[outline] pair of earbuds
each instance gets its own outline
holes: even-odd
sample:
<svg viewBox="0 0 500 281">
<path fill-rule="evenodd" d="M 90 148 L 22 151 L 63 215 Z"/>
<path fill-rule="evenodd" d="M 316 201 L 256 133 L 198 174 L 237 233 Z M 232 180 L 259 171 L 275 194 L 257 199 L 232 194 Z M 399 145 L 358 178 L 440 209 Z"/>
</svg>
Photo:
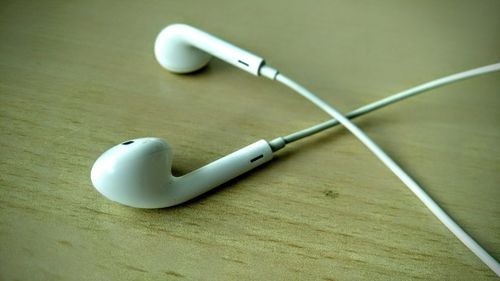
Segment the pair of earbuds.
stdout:
<svg viewBox="0 0 500 281">
<path fill-rule="evenodd" d="M 286 137 L 280 137 L 269 142 L 260 140 L 185 175 L 176 177 L 171 174 L 172 156 L 171 147 L 163 140 L 156 138 L 143 138 L 126 141 L 104 152 L 95 162 L 91 171 L 91 179 L 94 186 L 104 196 L 113 201 L 136 208 L 163 208 L 183 203 L 272 159 L 274 152 L 285 146 L 285 143 L 305 137 L 339 123 L 349 130 L 393 172 L 429 209 L 443 224 L 491 269 L 500 277 L 500 264 L 471 237 L 393 160 L 353 123 L 345 117 L 353 118 L 389 104 L 435 87 L 477 75 L 500 70 L 500 64 L 491 65 L 442 78 L 416 87 L 360 108 L 344 116 L 335 109 L 317 97 L 311 92 L 266 64 L 262 58 L 198 29 L 182 24 L 175 24 L 167 27 L 160 32 L 156 40 L 154 50 L 157 61 L 165 68 L 175 73 L 189 73 L 202 68 L 214 56 L 256 76 L 263 76 L 286 85 L 322 109 L 334 119 Z"/>
<path fill-rule="evenodd" d="M 162 208 L 180 204 L 200 195 L 272 159 L 274 150 L 266 140 L 260 140 L 219 159 L 185 175 L 178 177 L 173 176 L 171 171 L 172 161 L 172 149 L 163 139 L 149 137 L 130 140 L 117 145 L 103 153 L 95 162 L 91 171 L 91 180 L 95 188 L 108 199 L 129 206 L 139 208 Z M 214 56 L 256 76 L 263 76 L 273 80 L 279 72 L 273 68 L 267 66 L 262 58 L 229 43 L 203 31 L 184 24 L 174 24 L 168 26 L 161 31 L 157 37 L 154 48 L 155 56 L 160 65 L 172 72 L 179 73 L 189 73 L 200 69 L 206 65 L 210 60 Z"/>
</svg>

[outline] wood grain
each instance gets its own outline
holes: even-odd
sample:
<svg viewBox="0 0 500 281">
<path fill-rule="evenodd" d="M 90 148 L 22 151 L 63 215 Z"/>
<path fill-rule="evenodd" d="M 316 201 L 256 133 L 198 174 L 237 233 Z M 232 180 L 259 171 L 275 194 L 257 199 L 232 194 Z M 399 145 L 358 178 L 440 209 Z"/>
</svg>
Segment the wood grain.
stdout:
<svg viewBox="0 0 500 281">
<path fill-rule="evenodd" d="M 266 60 L 345 112 L 398 91 L 438 77 L 495 62 L 500 58 L 499 1 L 210 1 L 1 1 L 0 9 L 0 280 L 451 280 L 496 280 L 495 275 L 473 255 L 387 170 L 364 147 L 341 127 L 289 146 L 265 166 L 240 177 L 199 198 L 177 207 L 157 210 L 139 210 L 117 205 L 100 196 L 91 186 L 89 173 L 93 161 L 106 149 L 126 139 L 154 135 L 168 140 L 174 149 L 174 173 L 184 173 L 262 138 L 269 139 L 324 121 L 328 117 L 282 86 L 250 76 L 215 59 L 201 72 L 185 76 L 167 73 L 155 62 L 152 51 L 155 35 L 169 23 L 184 22 L 197 26 L 263 56 Z M 374 140 L 410 172 L 441 205 L 496 258 L 500 258 L 500 79 L 497 73 L 447 86 L 372 114 L 356 121 Z"/>
</svg>

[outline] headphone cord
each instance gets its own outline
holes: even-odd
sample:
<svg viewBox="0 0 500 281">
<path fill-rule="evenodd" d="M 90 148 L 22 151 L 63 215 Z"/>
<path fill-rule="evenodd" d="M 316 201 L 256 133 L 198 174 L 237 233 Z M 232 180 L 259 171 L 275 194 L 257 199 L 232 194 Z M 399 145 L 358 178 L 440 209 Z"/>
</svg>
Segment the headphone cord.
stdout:
<svg viewBox="0 0 500 281">
<path fill-rule="evenodd" d="M 447 76 L 417 86 L 382 99 L 361 107 L 353 111 L 346 114 L 345 117 L 353 119 L 394 103 L 425 92 L 429 90 L 472 77 L 497 71 L 500 71 L 500 63 L 496 63 Z M 282 137 L 279 137 L 269 142 L 272 149 L 276 151 L 284 147 L 285 145 L 318 133 L 335 126 L 339 124 L 338 120 L 332 119 L 322 123 Z"/>
<path fill-rule="evenodd" d="M 415 181 L 375 143 L 360 129 L 345 116 L 340 113 L 334 108 L 322 100 L 302 86 L 269 66 L 263 65 L 263 73 L 276 73 L 270 77 L 293 90 L 297 93 L 310 101 L 327 113 L 345 127 L 352 133 L 408 187 L 437 218 L 461 241 L 496 274 L 500 276 L 500 264 L 456 223 Z M 394 102 L 405 98 L 428 89 L 449 83 L 446 79 L 450 80 L 453 75 L 433 82 L 438 82 L 433 85 L 432 82 L 413 88 L 413 94 L 409 90 L 359 109 L 364 114 Z M 491 66 L 487 66 L 487 69 L 498 68 L 500 64 L 496 64 Z M 455 80 L 465 79 L 467 76 L 461 78 L 458 76 Z"/>
</svg>

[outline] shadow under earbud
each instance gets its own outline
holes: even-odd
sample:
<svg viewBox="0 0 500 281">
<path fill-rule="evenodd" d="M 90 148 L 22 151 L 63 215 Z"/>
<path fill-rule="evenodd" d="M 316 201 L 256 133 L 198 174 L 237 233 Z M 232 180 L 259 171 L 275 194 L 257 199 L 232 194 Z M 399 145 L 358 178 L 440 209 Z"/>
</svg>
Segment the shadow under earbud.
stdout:
<svg viewBox="0 0 500 281">
<path fill-rule="evenodd" d="M 230 71 L 234 68 L 232 66 L 217 59 L 212 58 L 212 60 L 207 64 L 199 69 L 196 70 L 192 72 L 186 73 L 180 73 L 170 72 L 171 74 L 179 76 L 182 79 L 193 79 L 193 77 L 200 77 L 213 75 L 214 73 L 218 73 L 222 76 L 225 70 Z"/>
</svg>

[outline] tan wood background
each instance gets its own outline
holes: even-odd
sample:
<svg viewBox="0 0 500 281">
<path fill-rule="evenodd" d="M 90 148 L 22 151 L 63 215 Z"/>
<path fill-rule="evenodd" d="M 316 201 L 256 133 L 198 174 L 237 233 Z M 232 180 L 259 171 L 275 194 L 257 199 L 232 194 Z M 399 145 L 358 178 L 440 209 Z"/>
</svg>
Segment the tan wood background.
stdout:
<svg viewBox="0 0 500 281">
<path fill-rule="evenodd" d="M 267 61 L 345 112 L 390 94 L 444 75 L 500 61 L 500 2 L 496 1 L 117 1 L 2 1 L 0 5 L 0 280 L 431 280 L 499 280 L 459 242 L 415 197 L 352 136 L 340 127 L 287 147 L 267 165 L 230 182 L 207 195 L 177 207 L 155 210 L 132 209 L 110 202 L 98 194 L 91 185 L 89 173 L 94 160 L 107 148 L 130 138 L 150 136 L 165 138 L 174 147 L 174 173 L 182 174 L 260 139 L 271 139 L 326 120 L 327 116 L 287 89 L 266 79 L 256 78 L 214 59 L 207 68 L 193 75 L 174 75 L 162 69 L 155 61 L 152 50 L 156 34 L 169 23 L 182 22 L 197 26 L 263 56 Z M 500 74 L 491 74 L 448 86 L 376 112 L 355 122 L 410 172 L 441 205 L 496 258 L 500 258 Z"/>
</svg>

